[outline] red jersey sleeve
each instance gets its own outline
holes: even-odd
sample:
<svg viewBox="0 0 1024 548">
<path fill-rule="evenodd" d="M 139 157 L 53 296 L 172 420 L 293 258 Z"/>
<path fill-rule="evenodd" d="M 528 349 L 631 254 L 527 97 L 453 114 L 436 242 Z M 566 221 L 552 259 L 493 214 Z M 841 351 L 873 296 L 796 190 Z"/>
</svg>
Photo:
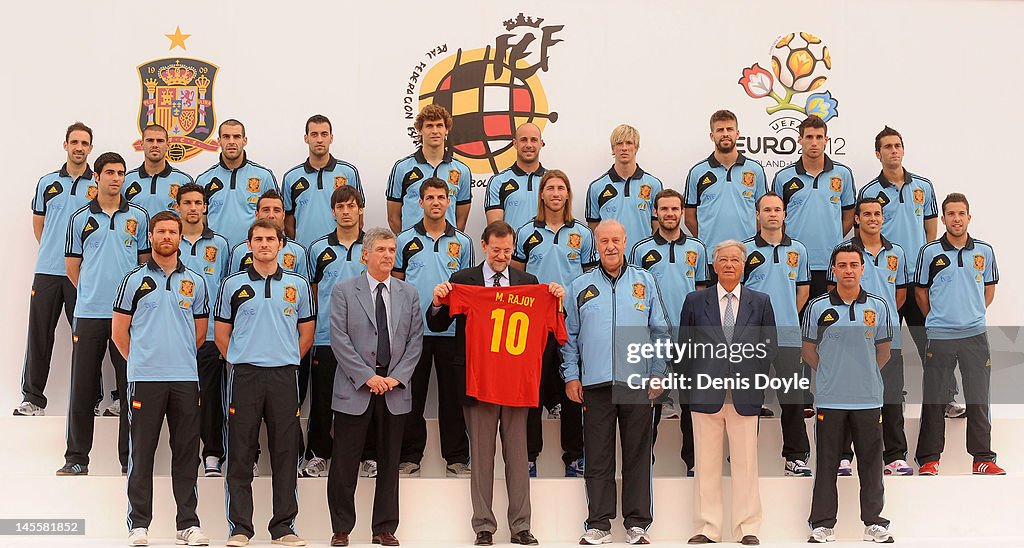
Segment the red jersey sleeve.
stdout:
<svg viewBox="0 0 1024 548">
<path fill-rule="evenodd" d="M 564 320 L 564 315 L 561 300 L 553 296 L 549 297 L 554 301 L 553 305 L 549 307 L 548 319 L 550 330 L 559 344 L 563 345 L 567 342 L 568 338 Z"/>
</svg>

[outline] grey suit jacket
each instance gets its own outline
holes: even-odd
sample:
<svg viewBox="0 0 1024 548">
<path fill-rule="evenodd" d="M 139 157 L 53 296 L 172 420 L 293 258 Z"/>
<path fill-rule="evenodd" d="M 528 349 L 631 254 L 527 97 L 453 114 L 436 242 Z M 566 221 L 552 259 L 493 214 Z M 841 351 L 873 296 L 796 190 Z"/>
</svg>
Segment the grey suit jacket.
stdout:
<svg viewBox="0 0 1024 548">
<path fill-rule="evenodd" d="M 331 292 L 330 329 L 332 349 L 338 363 L 334 385 L 332 410 L 354 415 L 365 413 L 372 393 L 364 383 L 375 375 L 377 334 L 374 294 L 365 274 L 336 283 Z M 422 350 L 423 319 L 421 315 L 418 294 L 413 285 L 391 277 L 389 322 L 393 328 L 391 339 L 391 364 L 389 375 L 400 382 L 399 386 L 385 394 L 388 410 L 397 415 L 410 412 L 412 396 L 410 382 Z"/>
</svg>

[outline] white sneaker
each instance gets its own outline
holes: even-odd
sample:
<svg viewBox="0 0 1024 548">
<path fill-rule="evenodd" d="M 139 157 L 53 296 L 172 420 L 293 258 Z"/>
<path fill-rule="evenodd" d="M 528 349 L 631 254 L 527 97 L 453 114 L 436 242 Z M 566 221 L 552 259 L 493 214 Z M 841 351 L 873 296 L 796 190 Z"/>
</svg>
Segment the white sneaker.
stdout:
<svg viewBox="0 0 1024 548">
<path fill-rule="evenodd" d="M 667 402 L 662 404 L 661 411 L 661 419 L 675 419 L 680 417 L 679 411 L 672 402 Z"/>
<path fill-rule="evenodd" d="M 114 400 L 112 404 L 106 408 L 103 412 L 103 416 L 111 416 L 116 417 L 120 416 L 120 412 L 121 408 L 120 399 Z"/>
<path fill-rule="evenodd" d="M 13 414 L 15 416 L 45 416 L 45 409 L 27 401 L 23 401 L 19 406 L 14 409 Z"/>
<path fill-rule="evenodd" d="M 580 538 L 580 544 L 589 544 L 594 545 L 612 543 L 612 536 L 610 532 L 592 528 L 586 531 Z"/>
<path fill-rule="evenodd" d="M 967 411 L 966 407 L 958 402 L 953 401 L 946 404 L 945 409 L 945 418 L 962 418 L 966 417 Z"/>
<path fill-rule="evenodd" d="M 308 461 L 303 469 L 303 474 L 307 477 L 319 477 L 327 472 L 327 462 L 325 459 L 318 457 L 314 457 Z"/>
<path fill-rule="evenodd" d="M 912 476 L 914 472 L 912 467 L 904 460 L 900 459 L 887 464 L 883 468 L 883 475 L 908 476 Z"/>
<path fill-rule="evenodd" d="M 832 542 L 836 540 L 833 528 L 817 527 L 812 532 L 808 539 L 808 543 L 819 543 Z"/>
<path fill-rule="evenodd" d="M 894 539 L 889 532 L 888 528 L 877 524 L 873 524 L 865 528 L 863 539 L 865 541 L 872 541 L 878 543 L 893 543 Z"/>
<path fill-rule="evenodd" d="M 128 546 L 148 546 L 149 542 L 148 535 L 148 528 L 135 528 L 130 531 L 128 539 Z"/>
<path fill-rule="evenodd" d="M 180 530 L 176 532 L 176 544 L 180 545 L 197 546 L 207 546 L 211 543 L 209 537 L 203 533 L 197 525 L 184 530 Z"/>
<path fill-rule="evenodd" d="M 453 463 L 446 466 L 446 477 L 453 477 L 466 478 L 471 477 L 471 466 L 467 463 Z"/>
<path fill-rule="evenodd" d="M 362 477 L 373 478 L 377 477 L 377 462 L 374 460 L 366 460 L 361 462 L 359 472 L 359 476 Z"/>
<path fill-rule="evenodd" d="M 402 462 L 399 466 L 399 472 L 401 476 L 414 477 L 420 477 L 420 465 L 416 463 L 410 462 Z"/>
<path fill-rule="evenodd" d="M 842 459 L 838 467 L 838 476 L 852 476 L 852 462 L 848 459 Z"/>
<path fill-rule="evenodd" d="M 786 460 L 784 468 L 784 476 L 791 476 L 808 477 L 812 475 L 812 471 L 804 460 Z"/>
<path fill-rule="evenodd" d="M 222 477 L 221 461 L 217 456 L 207 456 L 204 460 L 204 477 Z"/>
<path fill-rule="evenodd" d="M 257 463 L 255 463 L 254 462 L 252 471 L 253 473 L 253 478 L 258 477 L 260 476 L 260 472 Z"/>
<path fill-rule="evenodd" d="M 560 403 L 549 409 L 548 408 L 547 419 L 560 419 L 561 417 L 562 406 Z"/>
<path fill-rule="evenodd" d="M 650 539 L 646 531 L 639 527 L 633 527 L 626 530 L 627 539 L 627 543 L 633 545 L 650 544 Z"/>
</svg>

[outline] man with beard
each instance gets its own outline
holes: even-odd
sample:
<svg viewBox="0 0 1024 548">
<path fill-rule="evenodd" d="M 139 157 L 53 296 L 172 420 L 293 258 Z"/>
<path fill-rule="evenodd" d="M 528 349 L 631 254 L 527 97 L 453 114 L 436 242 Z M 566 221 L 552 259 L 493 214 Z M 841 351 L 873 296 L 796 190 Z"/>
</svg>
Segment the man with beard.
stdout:
<svg viewBox="0 0 1024 548">
<path fill-rule="evenodd" d="M 712 247 L 721 241 L 728 239 L 744 240 L 753 236 L 756 231 L 754 202 L 767 191 L 766 177 L 760 164 L 740 154 L 736 147 L 736 142 L 739 137 L 738 123 L 735 114 L 727 110 L 719 110 L 712 114 L 710 121 L 711 132 L 710 137 L 716 148 L 711 155 L 691 168 L 687 177 L 685 195 L 685 225 L 692 235 L 700 237 L 705 244 Z"/>
<path fill-rule="evenodd" d="M 658 228 L 652 236 L 637 243 L 629 255 L 629 264 L 651 271 L 657 280 L 666 314 L 671 326 L 678 322 L 686 295 L 707 285 L 708 277 L 707 252 L 704 243 L 695 237 L 689 237 L 681 230 L 680 222 L 683 211 L 683 196 L 670 188 L 656 194 L 655 200 Z M 680 399 L 680 411 L 677 413 L 667 393 L 662 395 L 660 405 L 655 405 L 653 439 L 656 444 L 658 426 L 662 417 L 679 416 L 682 436 L 681 457 L 686 465 L 688 477 L 693 475 L 694 455 L 692 421 L 685 393 Z M 671 415 L 664 413 L 670 411 Z"/>
<path fill-rule="evenodd" d="M 558 169 L 546 171 L 539 183 L 539 204 L 533 220 L 521 226 L 516 235 L 515 253 L 512 258 L 512 266 L 536 276 L 540 283 L 556 283 L 566 288 L 572 280 L 597 264 L 593 235 L 590 229 L 572 216 L 572 191 L 567 175 Z M 529 410 L 527 420 L 527 439 L 530 477 L 537 477 L 536 460 L 543 448 L 543 437 L 541 415 L 542 407 L 547 406 L 549 410 L 557 405 L 561 406 L 560 423 L 561 441 L 566 477 L 581 477 L 584 470 L 581 406 L 567 397 L 559 372 L 561 363 L 560 346 L 552 334 L 548 340 L 542 359 L 541 406 Z"/>
<path fill-rule="evenodd" d="M 928 353 L 924 365 L 923 394 L 920 430 L 916 452 L 920 475 L 937 475 L 941 453 L 944 447 L 944 408 L 950 392 L 954 368 L 959 366 L 963 382 L 967 413 L 967 450 L 974 458 L 972 473 L 979 475 L 1005 475 L 1005 471 L 995 463 L 996 455 L 991 446 L 990 378 L 991 374 L 990 350 L 986 332 L 986 310 L 993 300 L 999 277 L 993 248 L 990 244 L 973 238 L 967 231 L 971 217 L 967 198 L 961 193 L 951 193 L 941 202 L 942 220 L 947 232 L 938 240 L 927 244 L 921 249 L 916 268 L 916 299 L 925 317 L 928 340 Z"/>
<path fill-rule="evenodd" d="M 427 434 L 423 413 L 426 404 L 431 369 L 436 369 L 438 418 L 441 453 L 446 463 L 446 477 L 469 477 L 471 472 L 469 442 L 459 389 L 459 383 L 451 364 L 457 357 L 455 325 L 440 332 L 424 332 L 421 357 L 412 379 L 413 408 L 406 420 L 401 454 L 400 471 L 404 476 L 419 476 Z M 473 242 L 466 234 L 456 229 L 447 218 L 450 207 L 449 184 L 439 178 L 429 178 L 418 185 L 421 220 L 397 236 L 397 251 L 394 276 L 417 287 L 423 315 L 427 312 L 437 285 L 448 281 L 453 273 L 474 266 Z"/>
<path fill-rule="evenodd" d="M 547 170 L 540 164 L 539 154 L 544 145 L 539 127 L 532 123 L 524 123 L 517 128 L 513 141 L 516 152 L 516 162 L 510 167 L 491 177 L 487 185 L 485 207 L 487 224 L 502 219 L 516 230 L 536 217 L 540 180 Z"/>
<path fill-rule="evenodd" d="M 364 210 L 361 192 L 355 186 L 343 185 L 334 190 L 331 197 L 331 208 L 335 221 L 335 229 L 311 243 L 308 255 L 311 287 L 316 298 L 318 309 L 330 314 L 333 288 L 337 283 L 357 276 L 366 270 L 362 252 L 364 234 L 359 225 Z M 332 456 L 332 401 L 337 361 L 331 346 L 331 329 L 329 317 L 317 323 L 310 369 L 310 392 L 311 396 L 305 453 L 307 463 L 302 472 L 309 477 L 318 477 L 327 471 L 327 462 Z M 376 475 L 376 458 L 371 450 L 363 461 L 360 473 L 366 476 Z M 369 444 L 375 444 L 375 437 L 371 435 L 366 439 Z"/>
<path fill-rule="evenodd" d="M 210 228 L 228 239 L 232 246 L 246 241 L 246 234 L 256 210 L 259 197 L 269 190 L 277 190 L 278 186 L 272 172 L 249 159 L 244 151 L 247 141 L 244 125 L 239 120 L 229 119 L 221 124 L 218 130 L 218 142 L 222 152 L 218 163 L 197 177 L 196 182 L 205 188 L 207 196 L 207 221 Z"/>
<path fill-rule="evenodd" d="M 126 174 L 123 194 L 130 201 L 143 207 L 151 216 L 162 211 L 177 209 L 176 197 L 180 187 L 193 182 L 192 177 L 182 171 L 172 167 L 166 159 L 169 144 L 167 130 L 159 125 L 149 125 L 143 130 L 142 139 L 143 152 L 145 156 L 144 163 L 136 169 Z"/>
<path fill-rule="evenodd" d="M 828 141 L 826 123 L 817 115 L 810 115 L 798 125 L 799 143 L 802 148 L 801 157 L 793 164 L 776 173 L 771 189 L 781 196 L 787 213 L 787 229 L 791 237 L 797 238 L 806 246 L 811 274 L 810 299 L 819 296 L 827 291 L 827 274 L 832 249 L 844 240 L 844 236 L 852 227 L 856 192 L 853 174 L 850 168 L 831 159 L 824 151 Z"/>
<path fill-rule="evenodd" d="M 179 188 L 177 196 L 177 208 L 182 221 L 182 233 L 179 256 L 185 266 L 202 275 L 206 283 L 207 293 L 212 301 L 218 293 L 222 279 L 229 274 L 229 262 L 230 246 L 225 238 L 209 229 L 205 223 L 206 200 L 203 188 L 191 182 Z M 198 372 L 200 396 L 204 404 L 200 409 L 200 435 L 203 446 L 204 474 L 208 477 L 222 476 L 221 467 L 224 456 L 222 390 L 224 384 L 225 364 L 214 341 L 213 323 L 209 321 L 205 341 L 197 350 Z"/>
<path fill-rule="evenodd" d="M 277 260 L 285 238 L 279 224 L 262 218 L 251 225 L 247 236 L 254 260 L 244 271 L 224 278 L 215 309 L 215 341 L 230 366 L 227 391 L 226 503 L 230 533 L 227 546 L 246 546 L 254 533 L 252 483 L 260 423 L 266 421 L 272 469 L 273 514 L 268 527 L 274 545 L 304 546 L 306 542 L 295 534 L 294 524 L 298 509 L 297 476 L 296 466 L 300 456 L 298 364 L 312 346 L 316 308 L 306 279 L 281 267 Z"/>
<path fill-rule="evenodd" d="M 329 151 L 333 141 L 332 124 L 326 116 L 318 114 L 307 119 L 304 140 L 310 151 L 306 161 L 285 173 L 282 182 L 285 212 L 285 232 L 304 246 L 308 246 L 314 240 L 334 230 L 336 221 L 332 214 L 331 198 L 334 191 L 342 186 L 351 186 L 358 191 L 363 202 L 363 193 L 358 171 L 352 164 L 335 158 Z"/>
<path fill-rule="evenodd" d="M 100 370 L 104 352 L 109 351 L 119 394 L 126 394 L 125 360 L 118 352 L 111 337 L 112 306 L 118 284 L 128 271 L 149 258 L 148 226 L 149 218 L 144 209 L 127 201 L 121 194 L 125 173 L 125 162 L 118 153 L 108 152 L 99 156 L 95 163 L 95 173 L 99 189 L 96 197 L 72 216 L 68 223 L 65 262 L 68 277 L 79 291 L 75 311 L 74 332 L 75 342 L 72 359 L 65 459 L 65 465 L 55 472 L 58 476 L 87 475 L 95 421 L 93 410 L 100 381 Z M 128 464 L 128 428 L 125 405 L 120 407 L 118 450 L 122 473 L 126 473 Z"/>
<path fill-rule="evenodd" d="M 129 505 L 128 522 L 130 546 L 148 545 L 148 529 L 152 521 L 153 477 L 154 457 L 165 417 L 170 433 L 172 489 L 177 506 L 176 525 L 176 544 L 209 545 L 209 538 L 200 531 L 197 511 L 196 466 L 200 437 L 200 394 L 195 350 L 205 341 L 209 311 L 206 285 L 202 275 L 188 268 L 178 259 L 182 224 L 176 213 L 162 211 L 152 217 L 149 236 L 153 251 L 151 259 L 131 271 L 120 285 L 113 309 L 112 338 L 127 361 L 128 392 L 125 396 L 131 439 L 127 488 Z"/>
<path fill-rule="evenodd" d="M 44 391 L 48 377 L 54 341 L 54 334 L 62 308 L 71 326 L 77 295 L 76 288 L 67 277 L 64 256 L 68 220 L 80 208 L 97 195 L 97 186 L 88 163 L 88 157 L 92 150 L 92 130 L 80 121 L 67 127 L 64 144 L 66 163 L 59 169 L 40 178 L 32 204 L 34 233 L 39 245 L 29 306 L 28 337 L 22 383 L 23 402 L 14 409 L 14 416 L 44 416 L 47 403 Z"/>
</svg>

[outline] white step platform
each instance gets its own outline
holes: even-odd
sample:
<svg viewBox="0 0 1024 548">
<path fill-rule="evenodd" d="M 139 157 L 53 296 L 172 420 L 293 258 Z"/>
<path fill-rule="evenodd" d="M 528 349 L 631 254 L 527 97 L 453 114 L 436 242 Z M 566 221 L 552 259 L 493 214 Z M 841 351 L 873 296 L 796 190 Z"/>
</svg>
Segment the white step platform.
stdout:
<svg viewBox="0 0 1024 548">
<path fill-rule="evenodd" d="M 892 530 L 901 544 L 912 546 L 1024 546 L 1024 534 L 1016 528 L 1024 511 L 1024 458 L 1024 419 L 999 418 L 994 420 L 993 437 L 1000 463 L 1011 472 L 1007 477 L 977 477 L 969 475 L 970 459 L 964 451 L 964 420 L 947 420 L 947 450 L 942 462 L 943 475 L 936 477 L 886 477 L 886 517 L 893 521 Z M 115 451 L 116 418 L 98 418 L 90 477 L 57 477 L 52 474 L 64 461 L 64 417 L 3 417 L 0 422 L 6 443 L 0 451 L 0 478 L 4 491 L 0 518 L 85 518 L 87 539 L 49 536 L 50 542 L 26 537 L 0 537 L 0 546 L 88 546 L 123 545 L 126 534 L 125 479 L 120 476 Z M 466 546 L 471 544 L 469 480 L 443 477 L 443 463 L 438 455 L 435 420 L 428 420 L 429 435 L 422 477 L 401 480 L 402 519 L 398 534 L 404 546 Z M 779 420 L 764 419 L 760 435 L 764 524 L 761 537 L 767 546 L 804 545 L 813 478 L 781 477 Z M 546 545 L 575 545 L 587 512 L 583 480 L 562 478 L 557 421 L 545 421 L 546 448 L 540 463 L 541 478 L 532 480 L 533 532 Z M 650 531 L 657 544 L 680 545 L 693 533 L 693 480 L 681 477 L 683 467 L 678 457 L 679 439 L 678 421 L 668 420 L 662 423 L 654 483 L 655 521 Z M 326 545 L 331 533 L 326 501 L 326 478 L 299 480 L 300 511 L 296 529 L 314 545 Z M 154 521 L 151 530 L 155 545 L 172 545 L 174 506 L 167 472 L 169 452 L 163 443 L 158 458 L 158 476 L 155 480 Z M 204 530 L 220 545 L 226 537 L 223 478 L 199 478 L 199 508 Z M 861 546 L 856 477 L 840 479 L 840 521 L 837 534 Z M 256 545 L 270 545 L 266 525 L 270 517 L 271 477 L 254 479 Z M 357 492 L 358 524 L 352 535 L 354 544 L 368 544 L 373 480 L 363 479 Z M 499 520 L 496 543 L 508 543 L 503 479 L 495 483 L 495 512 Z M 917 419 L 909 418 L 906 426 L 911 449 L 916 441 Z M 618 521 L 613 530 L 619 543 L 625 537 Z M 269 462 L 263 461 L 260 467 L 269 474 Z"/>
<path fill-rule="evenodd" d="M 0 451 L 0 471 L 15 470 L 20 474 L 49 475 L 64 464 L 65 440 L 65 418 L 60 416 L 38 417 L 0 417 L 0 427 L 8 446 Z M 1024 472 L 1024 418 L 995 418 L 992 423 L 993 449 L 997 452 L 999 464 L 1008 470 Z M 97 417 L 89 468 L 92 475 L 119 475 L 120 471 L 116 447 L 117 417 Z M 661 477 L 683 476 L 685 470 L 679 455 L 681 435 L 677 418 L 661 421 L 655 452 L 655 475 Z M 777 418 L 761 419 L 759 436 L 760 472 L 762 476 L 783 476 L 781 424 Z M 970 472 L 972 460 L 965 450 L 966 419 L 946 419 L 946 449 L 941 462 L 942 473 L 965 474 Z M 559 422 L 554 420 L 543 420 L 545 448 L 538 460 L 538 472 L 541 477 L 561 477 L 564 472 L 559 441 Z M 427 419 L 428 439 L 420 474 L 426 478 L 444 478 L 444 463 L 440 455 L 436 419 Z M 168 475 L 170 468 L 170 454 L 165 423 L 155 462 L 155 474 Z M 917 439 L 919 420 L 915 417 L 907 417 L 905 427 L 909 448 L 909 456 L 912 461 Z M 260 468 L 269 470 L 265 429 L 262 434 Z M 812 449 L 811 464 L 813 468 L 813 420 L 807 419 L 806 424 Z M 307 420 L 302 419 L 303 432 Z M 503 477 L 499 465 L 498 477 Z M 500 464 L 500 450 L 497 457 Z"/>
</svg>

